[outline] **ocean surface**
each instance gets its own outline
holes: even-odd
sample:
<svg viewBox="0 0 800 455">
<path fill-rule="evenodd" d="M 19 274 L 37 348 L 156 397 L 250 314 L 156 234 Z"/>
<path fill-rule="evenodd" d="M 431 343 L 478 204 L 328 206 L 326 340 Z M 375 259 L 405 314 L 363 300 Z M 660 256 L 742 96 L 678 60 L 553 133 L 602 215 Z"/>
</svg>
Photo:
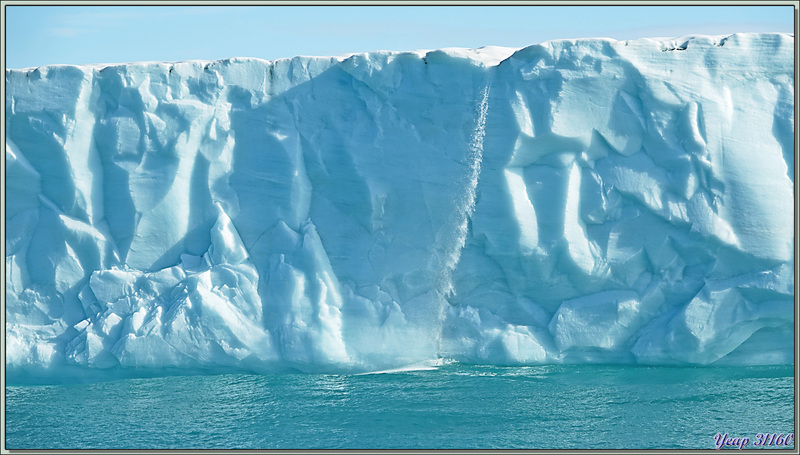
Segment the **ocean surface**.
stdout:
<svg viewBox="0 0 800 455">
<path fill-rule="evenodd" d="M 8 449 L 551 449 L 656 449 L 660 448 L 715 449 L 718 439 L 749 438 L 748 449 L 771 433 L 794 433 L 794 370 L 793 366 L 704 368 L 578 365 L 511 367 L 446 364 L 436 369 L 358 375 L 310 374 L 173 376 L 66 385 L 8 386 L 6 390 L 6 443 Z M 776 445 L 777 435 L 769 448 L 795 448 Z"/>
</svg>

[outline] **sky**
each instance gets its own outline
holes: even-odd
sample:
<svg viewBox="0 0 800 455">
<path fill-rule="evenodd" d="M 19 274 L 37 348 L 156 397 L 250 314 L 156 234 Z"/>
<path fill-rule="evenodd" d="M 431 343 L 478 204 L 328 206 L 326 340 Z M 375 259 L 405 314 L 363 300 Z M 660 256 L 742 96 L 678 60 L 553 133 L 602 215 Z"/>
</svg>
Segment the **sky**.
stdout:
<svg viewBox="0 0 800 455">
<path fill-rule="evenodd" d="M 270 60 L 301 55 L 331 56 L 376 50 L 410 50 L 455 47 L 475 48 L 487 45 L 522 47 L 553 39 L 603 37 L 625 40 L 646 37 L 677 37 L 695 34 L 728 34 L 738 32 L 794 32 L 794 6 L 408 6 L 12 6 L 6 5 L 5 49 L 6 68 L 21 68 L 55 64 L 119 63 L 139 61 L 213 60 L 234 57 L 256 57 Z"/>
</svg>

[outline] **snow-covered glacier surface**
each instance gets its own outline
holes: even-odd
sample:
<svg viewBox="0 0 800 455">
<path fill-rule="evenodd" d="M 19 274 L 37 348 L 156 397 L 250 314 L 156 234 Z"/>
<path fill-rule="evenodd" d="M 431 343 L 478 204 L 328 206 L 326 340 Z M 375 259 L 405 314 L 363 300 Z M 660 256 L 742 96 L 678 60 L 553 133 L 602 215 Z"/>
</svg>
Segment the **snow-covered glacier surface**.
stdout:
<svg viewBox="0 0 800 455">
<path fill-rule="evenodd" d="M 452 359 L 468 363 L 521 364 L 594 362 L 656 364 L 791 364 L 794 335 L 794 76 L 793 35 L 738 34 L 624 42 L 604 39 L 554 41 L 519 49 L 495 48 L 373 53 L 334 58 L 306 57 L 269 61 L 255 59 L 51 67 L 6 71 L 6 359 L 10 380 L 47 375 L 226 370 L 376 371 Z"/>
</svg>

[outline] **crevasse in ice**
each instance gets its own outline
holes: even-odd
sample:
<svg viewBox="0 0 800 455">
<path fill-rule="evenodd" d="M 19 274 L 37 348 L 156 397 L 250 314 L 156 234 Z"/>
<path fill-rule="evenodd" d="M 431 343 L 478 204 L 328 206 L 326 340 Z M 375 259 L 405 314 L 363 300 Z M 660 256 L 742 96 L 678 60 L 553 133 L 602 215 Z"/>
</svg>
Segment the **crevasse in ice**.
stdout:
<svg viewBox="0 0 800 455">
<path fill-rule="evenodd" d="M 793 36 L 778 33 L 623 41 L 599 39 L 553 41 L 520 49 L 496 48 L 367 53 L 335 58 L 301 57 L 272 61 L 253 59 L 47 67 L 6 71 L 6 348 L 9 373 L 153 369 L 371 371 L 444 358 L 473 363 L 518 364 L 593 362 L 656 364 L 790 364 L 793 346 L 794 69 Z"/>
</svg>

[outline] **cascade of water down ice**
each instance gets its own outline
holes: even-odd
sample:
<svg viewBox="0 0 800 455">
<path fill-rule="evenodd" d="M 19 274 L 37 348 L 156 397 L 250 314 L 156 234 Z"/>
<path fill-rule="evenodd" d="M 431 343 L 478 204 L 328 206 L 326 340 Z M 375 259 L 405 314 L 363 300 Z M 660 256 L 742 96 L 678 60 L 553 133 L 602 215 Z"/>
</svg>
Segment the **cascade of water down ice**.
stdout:
<svg viewBox="0 0 800 455">
<path fill-rule="evenodd" d="M 449 299 L 455 292 L 453 273 L 458 264 L 469 233 L 469 220 L 474 211 L 477 195 L 477 188 L 480 176 L 484 150 L 485 127 L 489 108 L 489 99 L 492 77 L 489 71 L 479 92 L 475 110 L 475 123 L 470 136 L 465 164 L 466 168 L 457 185 L 456 195 L 454 199 L 451 220 L 446 226 L 444 239 L 438 239 L 432 266 L 436 273 L 435 296 L 437 331 L 437 347 L 441 351 L 442 334 Z"/>
<path fill-rule="evenodd" d="M 489 100 L 491 80 L 491 73 L 488 73 L 480 94 L 480 100 L 476 107 L 477 118 L 470 139 L 467 160 L 468 167 L 464 179 L 460 184 L 462 188 L 458 193 L 454 215 L 455 220 L 454 237 L 445 246 L 445 251 L 443 259 L 440 291 L 447 297 L 454 292 L 452 278 L 452 273 L 458 264 L 469 232 L 469 220 L 475 208 L 477 193 L 477 188 L 482 166 L 486 121 L 489 107 Z"/>
</svg>

